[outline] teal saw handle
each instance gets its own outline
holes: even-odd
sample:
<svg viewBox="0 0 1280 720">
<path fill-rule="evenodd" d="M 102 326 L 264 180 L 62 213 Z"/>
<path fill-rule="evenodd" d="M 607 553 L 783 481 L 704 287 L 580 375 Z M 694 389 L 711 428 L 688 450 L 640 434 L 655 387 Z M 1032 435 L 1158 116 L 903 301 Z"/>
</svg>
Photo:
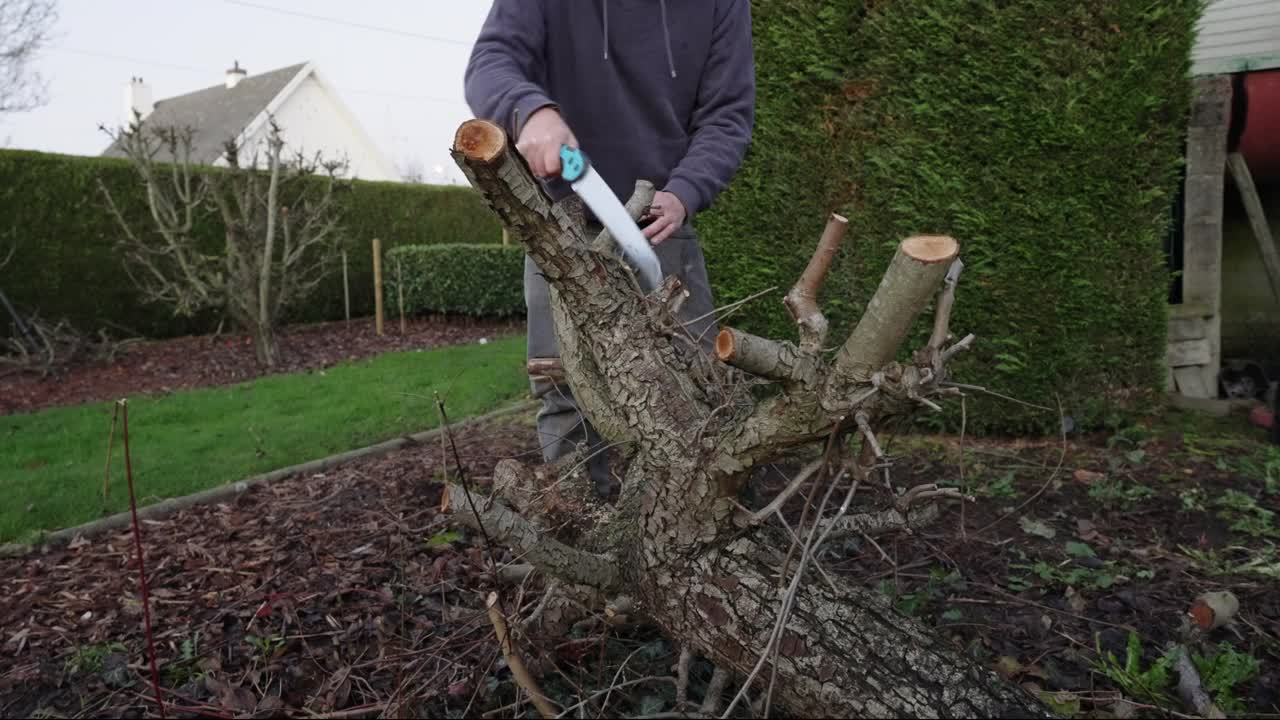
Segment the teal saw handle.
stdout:
<svg viewBox="0 0 1280 720">
<path fill-rule="evenodd" d="M 562 145 L 559 153 L 562 163 L 561 178 L 572 184 L 582 178 L 591 167 L 590 161 L 584 152 L 578 148 Z"/>
</svg>

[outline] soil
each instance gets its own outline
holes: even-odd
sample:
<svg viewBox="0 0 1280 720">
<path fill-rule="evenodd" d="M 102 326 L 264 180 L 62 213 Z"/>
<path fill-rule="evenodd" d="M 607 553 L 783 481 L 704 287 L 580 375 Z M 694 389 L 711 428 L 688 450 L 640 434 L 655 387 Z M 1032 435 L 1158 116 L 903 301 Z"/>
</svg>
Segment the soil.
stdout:
<svg viewBox="0 0 1280 720">
<path fill-rule="evenodd" d="M 282 363 L 269 370 L 258 365 L 251 338 L 243 335 L 196 336 L 128 344 L 112 363 L 78 362 L 45 376 L 32 372 L 17 373 L 11 370 L 0 375 L 0 416 L 140 394 L 166 393 L 182 389 L 232 384 L 268 375 L 319 369 L 392 351 L 423 349 L 492 339 L 521 331 L 524 323 L 507 321 L 417 318 L 407 321 L 406 332 L 401 335 L 398 322 L 388 321 L 383 336 L 376 335 L 373 319 L 365 318 L 351 321 L 283 327 L 278 338 L 282 353 Z"/>
<path fill-rule="evenodd" d="M 1151 692 L 1105 666 L 1108 652 L 1124 667 L 1127 647 L 1136 647 L 1138 673 L 1157 663 L 1198 593 L 1229 589 L 1241 602 L 1236 620 L 1189 647 L 1208 658 L 1245 657 L 1256 666 L 1222 700 L 1235 714 L 1280 712 L 1280 568 L 1274 512 L 1280 509 L 1280 455 L 1255 442 L 1155 430 L 1057 442 L 967 441 L 963 455 L 955 438 L 905 437 L 887 444 L 899 485 L 938 482 L 973 492 L 975 503 L 949 505 L 936 523 L 922 531 L 835 543 L 819 558 L 824 570 L 853 577 L 887 594 L 901 610 L 934 626 L 978 662 L 1055 701 L 1060 712 L 1092 717 L 1162 717 L 1187 712 L 1170 689 Z M 278 715 L 527 717 L 486 616 L 484 598 L 494 587 L 492 567 L 513 559 L 438 513 L 443 448 L 433 443 L 253 490 L 226 504 L 192 509 L 143 526 L 158 662 L 168 715 L 188 718 Z M 143 630 L 132 536 L 122 533 L 0 561 L 0 593 L 9 599 L 0 614 L 0 716 L 156 716 Z M 641 626 L 519 639 L 530 666 L 551 699 L 565 709 L 612 686 L 632 683 L 591 701 L 588 716 L 653 715 L 675 711 L 670 673 L 678 651 L 649 628 Z M 528 418 L 462 430 L 457 445 L 468 482 L 483 495 L 495 458 L 534 455 L 533 431 Z M 537 577 L 524 590 L 503 590 L 508 615 L 527 616 L 538 603 Z M 700 698 L 711 668 L 695 660 L 690 697 Z M 456 478 L 459 463 L 450 457 L 447 471 Z"/>
</svg>

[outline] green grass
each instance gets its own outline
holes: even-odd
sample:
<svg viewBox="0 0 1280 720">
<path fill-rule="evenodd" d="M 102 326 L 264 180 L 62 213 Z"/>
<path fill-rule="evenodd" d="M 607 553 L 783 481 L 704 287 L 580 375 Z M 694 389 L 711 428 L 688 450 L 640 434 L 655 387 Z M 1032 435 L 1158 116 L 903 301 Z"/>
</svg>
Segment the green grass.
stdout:
<svg viewBox="0 0 1280 720">
<path fill-rule="evenodd" d="M 392 354 L 309 373 L 274 376 L 234 386 L 187 391 L 161 397 L 139 397 L 129 401 L 130 443 L 139 504 L 182 495 L 432 427 L 438 424 L 432 391 L 439 391 L 452 420 L 494 409 L 528 393 L 523 336 L 489 343 Z M 104 505 L 101 495 L 108 436 L 114 403 L 104 402 L 0 418 L 0 542 L 31 538 L 36 532 L 67 527 L 129 507 L 120 438 L 117 432 L 110 493 Z"/>
</svg>

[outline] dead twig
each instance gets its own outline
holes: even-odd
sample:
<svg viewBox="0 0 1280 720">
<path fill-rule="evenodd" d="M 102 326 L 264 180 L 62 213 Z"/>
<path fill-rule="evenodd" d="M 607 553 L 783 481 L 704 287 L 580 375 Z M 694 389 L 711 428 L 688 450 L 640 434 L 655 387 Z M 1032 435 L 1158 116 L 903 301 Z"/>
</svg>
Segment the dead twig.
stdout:
<svg viewBox="0 0 1280 720">
<path fill-rule="evenodd" d="M 162 719 L 166 717 L 165 704 L 161 693 L 151 617 L 150 605 L 140 524 L 138 518 L 129 441 L 127 400 L 122 399 L 117 402 L 117 406 L 122 416 L 122 435 L 127 478 L 129 491 L 132 531 L 139 571 L 140 589 L 152 684 L 159 713 Z"/>
<path fill-rule="evenodd" d="M 553 718 L 558 715 L 528 671 L 522 659 L 515 649 L 509 630 L 499 607 L 497 592 L 491 592 L 486 601 L 488 616 L 494 628 L 501 650 L 512 673 L 517 682 L 530 696 L 533 703 L 543 718 Z"/>
</svg>

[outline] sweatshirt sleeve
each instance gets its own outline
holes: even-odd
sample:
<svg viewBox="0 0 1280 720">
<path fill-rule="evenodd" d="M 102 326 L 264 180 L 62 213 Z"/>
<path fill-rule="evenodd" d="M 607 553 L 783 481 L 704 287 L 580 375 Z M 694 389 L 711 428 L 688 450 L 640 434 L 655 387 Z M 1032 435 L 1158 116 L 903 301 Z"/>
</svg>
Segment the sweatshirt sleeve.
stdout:
<svg viewBox="0 0 1280 720">
<path fill-rule="evenodd" d="M 544 89 L 545 83 L 542 73 L 546 36 L 543 0 L 495 0 L 474 46 L 464 77 L 465 98 L 475 116 L 491 120 L 502 126 L 514 143 L 528 117 L 538 109 L 554 104 Z"/>
<path fill-rule="evenodd" d="M 673 171 L 664 190 L 677 196 L 683 203 L 690 217 L 707 208 L 727 185 L 741 163 L 750 140 L 754 114 L 755 92 L 754 61 L 749 0 L 722 0 L 725 9 L 716 20 L 709 57 L 700 83 L 692 121 L 690 145 L 685 156 Z"/>
</svg>

